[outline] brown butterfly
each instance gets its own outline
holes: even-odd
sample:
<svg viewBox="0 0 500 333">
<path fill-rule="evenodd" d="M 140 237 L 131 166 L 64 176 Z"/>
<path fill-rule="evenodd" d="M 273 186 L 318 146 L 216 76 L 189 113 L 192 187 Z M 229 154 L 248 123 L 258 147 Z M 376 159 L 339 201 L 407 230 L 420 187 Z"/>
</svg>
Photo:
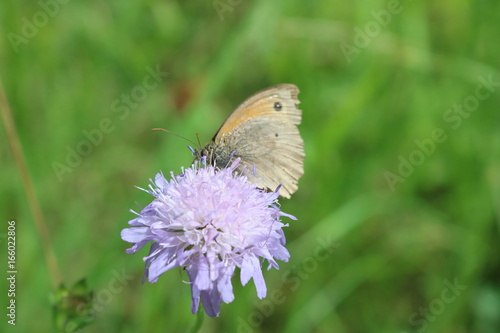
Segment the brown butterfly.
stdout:
<svg viewBox="0 0 500 333">
<path fill-rule="evenodd" d="M 213 138 L 206 146 L 195 151 L 196 160 L 202 160 L 205 156 L 207 162 L 219 168 L 225 168 L 234 158 L 241 158 L 237 171 L 247 175 L 250 182 L 255 183 L 258 187 L 274 191 L 281 183 L 280 195 L 287 198 L 297 190 L 298 179 L 303 175 L 304 144 L 297 127 L 301 120 L 301 111 L 298 107 L 299 101 L 297 97 L 299 92 L 298 88 L 292 84 L 279 84 L 260 91 L 250 97 L 237 107 L 222 125 Z"/>
</svg>

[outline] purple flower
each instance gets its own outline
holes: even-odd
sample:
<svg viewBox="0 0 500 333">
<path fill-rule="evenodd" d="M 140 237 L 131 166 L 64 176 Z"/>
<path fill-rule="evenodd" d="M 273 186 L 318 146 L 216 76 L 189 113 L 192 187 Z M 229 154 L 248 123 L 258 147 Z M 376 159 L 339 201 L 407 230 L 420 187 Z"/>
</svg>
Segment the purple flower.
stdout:
<svg viewBox="0 0 500 333">
<path fill-rule="evenodd" d="M 200 298 L 207 314 L 212 317 L 219 316 L 221 302 L 229 303 L 235 300 L 231 281 L 236 267 L 240 268 L 240 279 L 243 286 L 253 278 L 259 298 L 265 298 L 267 290 L 261 269 L 262 261 L 267 260 L 269 264 L 267 269 L 279 267 L 275 260 L 288 261 L 289 253 L 285 247 L 285 237 L 281 227 L 289 226 L 280 221 L 281 216 L 297 219 L 280 211 L 277 203 L 279 188 L 274 192 L 265 192 L 248 183 L 246 176 L 235 175 L 234 171 L 240 160 L 236 160 L 229 168 L 218 170 L 211 166 L 202 167 L 196 166 L 183 170 L 183 174 L 174 177 L 168 182 L 160 172 L 146 191 L 154 196 L 154 200 L 139 213 L 138 217 L 128 222 L 133 227 L 122 230 L 121 235 L 122 239 L 134 245 L 125 252 L 135 253 L 149 242 L 153 242 L 148 256 L 144 258 L 146 265 L 145 280 L 146 276 L 151 284 L 156 282 L 161 274 L 175 267 L 185 267 L 189 278 L 192 292 L 192 313 L 198 312 Z"/>
</svg>

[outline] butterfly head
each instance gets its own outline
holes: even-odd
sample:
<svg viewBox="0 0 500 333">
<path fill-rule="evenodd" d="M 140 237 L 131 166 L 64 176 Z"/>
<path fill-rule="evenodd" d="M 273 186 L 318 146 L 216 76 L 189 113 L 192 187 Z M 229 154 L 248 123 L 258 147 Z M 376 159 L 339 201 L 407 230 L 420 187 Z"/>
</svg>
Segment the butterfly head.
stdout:
<svg viewBox="0 0 500 333">
<path fill-rule="evenodd" d="M 217 168 L 221 169 L 229 166 L 236 156 L 237 150 L 232 148 L 225 145 L 219 144 L 219 145 L 212 141 L 202 148 L 196 149 L 194 151 L 195 160 L 202 162 L 206 162 L 206 164 L 212 165 Z"/>
</svg>

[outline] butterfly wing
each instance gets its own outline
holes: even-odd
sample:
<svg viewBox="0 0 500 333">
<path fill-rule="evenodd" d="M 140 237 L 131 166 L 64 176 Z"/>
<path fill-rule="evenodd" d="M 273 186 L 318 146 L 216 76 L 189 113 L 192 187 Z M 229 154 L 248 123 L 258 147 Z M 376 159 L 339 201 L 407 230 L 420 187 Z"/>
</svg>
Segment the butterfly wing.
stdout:
<svg viewBox="0 0 500 333">
<path fill-rule="evenodd" d="M 246 167 L 250 170 L 247 174 L 250 181 L 255 183 L 260 187 L 275 190 L 281 183 L 280 195 L 289 198 L 297 189 L 298 179 L 303 175 L 304 145 L 297 126 L 301 121 L 301 111 L 298 107 L 299 101 L 297 97 L 299 92 L 298 88 L 291 84 L 280 84 L 263 90 L 253 95 L 243 102 L 228 118 L 216 134 L 213 140 L 215 145 L 236 148 L 235 157 L 241 157 L 241 165 Z M 253 174 L 254 166 L 257 173 Z"/>
</svg>

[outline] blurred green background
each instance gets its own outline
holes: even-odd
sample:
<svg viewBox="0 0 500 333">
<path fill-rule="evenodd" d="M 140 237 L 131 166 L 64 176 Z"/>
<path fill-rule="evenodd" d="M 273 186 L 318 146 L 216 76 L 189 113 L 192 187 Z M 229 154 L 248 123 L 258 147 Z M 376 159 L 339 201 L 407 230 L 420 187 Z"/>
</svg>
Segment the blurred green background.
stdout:
<svg viewBox="0 0 500 333">
<path fill-rule="evenodd" d="M 193 161 L 185 140 L 150 129 L 162 127 L 206 144 L 232 109 L 256 91 L 278 83 L 293 83 L 299 87 L 303 121 L 299 128 L 306 144 L 305 173 L 293 198 L 282 201 L 282 210 L 298 217 L 285 231 L 292 259 L 278 270 L 264 271 L 269 297 L 259 301 L 252 283 L 242 288 L 238 276 L 233 279 L 235 302 L 222 305 L 220 318 L 205 318 L 201 332 L 500 332 L 500 278 L 499 233 L 500 195 L 500 84 L 499 1 L 252 1 L 230 0 L 188 2 L 178 1 L 40 1 L 4 2 L 0 9 L 0 73 L 29 170 L 50 236 L 63 282 L 69 287 L 84 277 L 97 298 L 92 305 L 95 322 L 81 332 L 186 332 L 197 318 L 190 311 L 190 289 L 178 269 L 164 274 L 156 284 L 141 284 L 145 249 L 134 255 L 124 254 L 129 245 L 120 239 L 120 232 L 134 216 L 128 211 L 151 202 L 152 197 L 133 186 L 145 187 L 158 171 L 176 172 Z M 5 130 L 2 125 L 1 220 L 1 326 L 13 332 L 53 332 L 51 296 L 53 277 L 41 255 L 44 244 L 37 230 Z M 6 237 L 8 220 L 17 221 L 17 326 L 7 325 Z M 161 71 L 154 82 L 151 72 Z M 83 151 L 78 158 L 71 151 Z"/>
</svg>

